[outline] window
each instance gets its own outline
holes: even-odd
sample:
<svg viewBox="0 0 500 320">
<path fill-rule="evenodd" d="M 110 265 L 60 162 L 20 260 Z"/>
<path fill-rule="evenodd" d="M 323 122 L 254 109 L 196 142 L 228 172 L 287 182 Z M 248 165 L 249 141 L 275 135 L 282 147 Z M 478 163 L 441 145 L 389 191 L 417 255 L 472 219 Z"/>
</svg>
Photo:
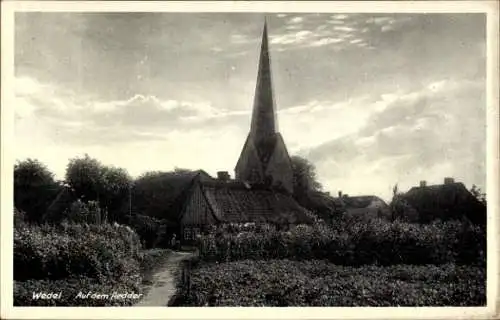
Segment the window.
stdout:
<svg viewBox="0 0 500 320">
<path fill-rule="evenodd" d="M 192 229 L 188 227 L 186 228 L 184 228 L 184 233 L 183 238 L 186 240 L 192 240 Z"/>
<path fill-rule="evenodd" d="M 183 230 L 183 239 L 186 240 L 195 240 L 197 235 L 200 234 L 201 234 L 201 229 L 198 227 L 185 227 Z"/>
<path fill-rule="evenodd" d="M 193 238 L 194 240 L 199 233 L 200 235 L 200 228 L 194 228 L 191 230 L 193 230 L 192 234 Z"/>
</svg>

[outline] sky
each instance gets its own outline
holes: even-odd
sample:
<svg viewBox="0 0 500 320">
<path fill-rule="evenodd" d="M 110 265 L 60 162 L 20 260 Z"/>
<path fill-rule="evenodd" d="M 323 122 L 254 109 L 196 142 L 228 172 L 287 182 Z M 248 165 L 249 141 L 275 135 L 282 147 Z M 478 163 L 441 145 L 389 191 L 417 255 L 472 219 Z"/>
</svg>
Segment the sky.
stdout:
<svg viewBox="0 0 500 320">
<path fill-rule="evenodd" d="M 175 168 L 202 169 L 213 175 L 218 171 L 228 171 L 233 177 L 235 166 L 249 130 L 264 15 L 267 19 L 274 91 L 278 116 L 278 125 L 290 154 L 303 156 L 313 163 L 325 191 L 355 195 L 377 195 L 388 200 L 396 182 L 403 191 L 425 180 L 430 184 L 439 184 L 447 177 L 486 189 L 486 18 L 484 14 L 430 14 L 306 13 L 76 13 L 18 12 L 15 16 L 15 155 L 17 160 L 36 158 L 45 164 L 61 180 L 69 159 L 87 154 L 106 164 L 125 168 L 134 177 L 151 170 L 171 170 Z"/>
</svg>

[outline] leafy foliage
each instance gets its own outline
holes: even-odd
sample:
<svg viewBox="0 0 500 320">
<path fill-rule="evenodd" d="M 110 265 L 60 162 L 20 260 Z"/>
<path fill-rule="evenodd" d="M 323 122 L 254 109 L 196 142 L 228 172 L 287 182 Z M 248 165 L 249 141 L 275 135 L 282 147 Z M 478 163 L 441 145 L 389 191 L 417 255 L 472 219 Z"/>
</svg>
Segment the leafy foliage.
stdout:
<svg viewBox="0 0 500 320">
<path fill-rule="evenodd" d="M 14 169 L 14 204 L 16 208 L 24 212 L 28 221 L 40 223 L 45 212 L 61 188 L 59 184 L 55 181 L 53 173 L 49 171 L 45 165 L 37 160 L 32 159 L 28 159 L 16 163 Z"/>
<path fill-rule="evenodd" d="M 486 197 L 486 193 L 482 192 L 482 190 L 478 187 L 476 185 L 472 185 L 471 189 L 470 191 L 473 196 L 486 206 L 487 204 Z"/>
<path fill-rule="evenodd" d="M 22 226 L 26 224 L 26 214 L 23 212 L 15 208 L 14 209 L 14 226 Z"/>
<path fill-rule="evenodd" d="M 167 240 L 167 231 L 166 229 L 168 224 L 166 220 L 161 220 L 151 217 L 144 215 L 134 214 L 127 221 L 127 225 L 134 229 L 140 237 L 144 244 L 146 248 L 150 248 L 155 247 L 161 244 L 166 244 Z"/>
<path fill-rule="evenodd" d="M 121 280 L 137 276 L 138 272 L 138 255 L 140 244 L 137 234 L 125 226 L 112 225 L 63 224 L 59 226 L 44 225 L 40 226 L 26 225 L 15 228 L 14 233 L 14 279 L 22 281 L 32 279 L 62 279 L 77 276 L 81 276 L 93 278 L 104 283 L 110 279 Z"/>
<path fill-rule="evenodd" d="M 405 201 L 403 193 L 400 192 L 397 183 L 393 188 L 393 196 L 389 206 L 390 212 L 391 210 L 392 220 L 397 220 L 409 222 L 419 222 L 420 218 L 418 212 L 413 208 Z"/>
<path fill-rule="evenodd" d="M 179 283 L 181 297 L 177 300 L 179 305 L 188 306 L 361 306 L 484 306 L 486 302 L 486 273 L 483 267 L 457 266 L 449 264 L 439 266 L 431 265 L 420 266 L 398 265 L 383 267 L 370 265 L 356 268 L 340 266 L 319 260 L 301 261 L 279 260 L 259 261 L 246 260 L 237 262 L 201 264 L 190 270 L 189 277 Z"/>
<path fill-rule="evenodd" d="M 376 264 L 384 265 L 403 264 L 440 264 L 454 262 L 462 264 L 466 263 L 485 264 L 486 240 L 485 230 L 480 227 L 459 222 L 437 222 L 427 225 L 411 224 L 398 221 L 390 222 L 380 219 L 374 219 L 367 221 L 340 219 L 331 226 L 319 222 L 311 226 L 304 225 L 294 226 L 289 231 L 275 229 L 271 227 L 261 226 L 254 230 L 242 228 L 222 226 L 198 238 L 198 246 L 201 259 L 207 261 L 229 261 L 251 259 L 292 259 L 296 260 L 325 259 L 340 265 L 353 265 Z"/>
<path fill-rule="evenodd" d="M 86 203 L 79 199 L 72 203 L 66 216 L 69 221 L 77 223 L 81 223 L 100 224 L 105 220 L 102 214 L 101 210 L 97 201 L 90 201 Z"/>
<path fill-rule="evenodd" d="M 153 171 L 145 173 L 135 180 L 133 192 L 133 210 L 148 216 L 160 219 L 165 219 L 172 224 L 176 223 L 178 212 L 169 211 L 169 209 L 177 198 L 189 184 L 194 176 L 194 172 L 186 169 L 177 169 L 176 171 L 170 172 Z"/>
<path fill-rule="evenodd" d="M 97 201 L 104 188 L 102 178 L 103 165 L 97 160 L 92 158 L 87 154 L 84 157 L 71 159 L 67 166 L 65 179 L 74 189 L 78 196 L 83 198 L 86 200 L 92 200 Z"/>
<path fill-rule="evenodd" d="M 298 196 L 306 193 L 310 191 L 318 191 L 322 189 L 321 185 L 317 179 L 315 166 L 311 162 L 304 158 L 299 156 L 291 156 L 293 175 L 294 195 Z"/>
<path fill-rule="evenodd" d="M 66 180 L 73 188 L 78 198 L 85 202 L 92 201 L 97 201 L 102 209 L 108 212 L 109 221 L 115 221 L 122 222 L 128 207 L 129 193 L 132 180 L 125 169 L 106 166 L 88 155 L 83 156 L 85 157 L 71 159 L 67 167 L 66 174 Z"/>
<path fill-rule="evenodd" d="M 326 192 L 322 192 L 322 186 L 317 177 L 315 166 L 308 160 L 299 156 L 291 156 L 293 175 L 293 196 L 299 204 L 315 213 L 319 217 L 328 223 L 335 216 L 341 213 L 342 209 L 337 205 L 332 197 Z"/>
</svg>

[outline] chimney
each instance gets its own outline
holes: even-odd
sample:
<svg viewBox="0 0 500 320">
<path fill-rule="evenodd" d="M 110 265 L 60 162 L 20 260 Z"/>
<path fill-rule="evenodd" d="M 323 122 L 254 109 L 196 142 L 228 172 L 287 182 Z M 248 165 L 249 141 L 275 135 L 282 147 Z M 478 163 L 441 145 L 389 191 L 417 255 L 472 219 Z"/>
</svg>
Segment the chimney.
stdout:
<svg viewBox="0 0 500 320">
<path fill-rule="evenodd" d="M 225 181 L 226 181 L 230 180 L 230 176 L 228 172 L 226 171 L 219 171 L 218 170 L 217 175 L 218 180 Z"/>
<path fill-rule="evenodd" d="M 421 180 L 423 181 L 420 181 L 420 187 L 426 187 L 427 184 L 425 180 Z"/>
<path fill-rule="evenodd" d="M 342 198 L 342 191 L 338 191 L 338 197 L 341 198 Z"/>
<path fill-rule="evenodd" d="M 449 184 L 453 184 L 454 183 L 454 179 L 450 177 L 445 177 L 444 179 L 444 183 L 445 185 Z"/>
</svg>

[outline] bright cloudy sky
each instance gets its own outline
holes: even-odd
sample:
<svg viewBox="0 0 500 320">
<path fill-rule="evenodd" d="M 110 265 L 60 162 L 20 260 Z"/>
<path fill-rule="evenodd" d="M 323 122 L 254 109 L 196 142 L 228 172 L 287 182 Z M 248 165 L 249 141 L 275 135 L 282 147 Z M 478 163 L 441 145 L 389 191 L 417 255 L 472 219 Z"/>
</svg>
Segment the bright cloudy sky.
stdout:
<svg viewBox="0 0 500 320">
<path fill-rule="evenodd" d="M 68 159 L 86 153 L 107 164 L 125 167 L 133 177 L 150 170 L 169 170 L 175 167 L 203 169 L 212 174 L 220 170 L 233 171 L 249 128 L 264 15 L 242 13 L 18 13 L 15 17 L 15 155 L 17 159 L 36 158 L 45 163 L 59 178 L 63 177 Z M 486 46 L 486 17 L 482 14 L 364 14 L 267 14 L 271 56 L 279 125 L 290 153 L 305 156 L 316 165 L 319 177 L 327 191 L 353 194 L 375 194 L 388 199 L 395 182 L 404 190 L 426 179 L 430 183 L 440 183 L 446 175 L 461 181 L 485 187 L 486 117 Z"/>
</svg>

